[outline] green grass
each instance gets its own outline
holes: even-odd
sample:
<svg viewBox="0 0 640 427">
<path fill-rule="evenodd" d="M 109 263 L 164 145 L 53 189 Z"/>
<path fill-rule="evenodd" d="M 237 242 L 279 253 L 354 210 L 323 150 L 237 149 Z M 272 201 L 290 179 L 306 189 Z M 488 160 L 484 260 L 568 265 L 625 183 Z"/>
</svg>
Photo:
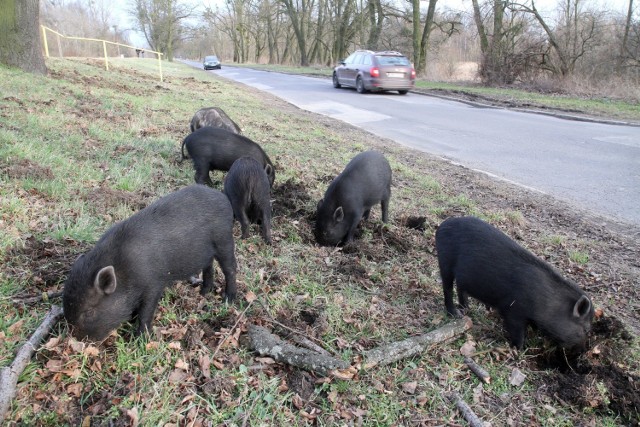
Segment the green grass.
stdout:
<svg viewBox="0 0 640 427">
<path fill-rule="evenodd" d="M 586 424 L 615 425 L 620 419 L 600 407 L 589 411 L 556 400 L 544 391 L 555 384 L 553 374 L 539 368 L 528 353 L 517 356 L 501 350 L 507 345 L 499 320 L 474 303 L 471 314 L 476 325 L 472 332 L 408 360 L 358 373 L 353 380 L 305 378 L 306 390 L 291 378 L 300 371 L 260 358 L 241 342 L 248 325 L 255 322 L 278 331 L 278 323 L 306 336 L 338 358 L 352 363 L 364 349 L 429 331 L 449 321 L 444 312 L 432 236 L 439 221 L 450 215 L 475 214 L 508 229 L 522 231 L 530 214 L 512 206 L 487 208 L 463 187 L 453 187 L 438 173 L 432 160 L 400 147 L 390 147 L 363 131 L 291 109 L 289 105 L 178 63 L 163 63 L 164 82 L 158 81 L 156 60 L 113 60 L 107 72 L 99 61 L 49 59 L 50 76 L 33 76 L 0 66 L 3 120 L 0 129 L 0 308 L 0 367 L 9 364 L 17 347 L 26 340 L 44 316 L 50 302 L 27 306 L 12 303 L 13 296 L 59 289 L 76 257 L 90 248 L 108 227 L 166 194 L 193 182 L 191 162 L 177 163 L 181 140 L 188 134 L 190 117 L 201 107 L 220 106 L 242 127 L 243 133 L 263 146 L 277 167 L 274 201 L 273 246 L 265 246 L 255 227 L 247 240 L 239 240 L 239 225 L 235 229 L 240 299 L 234 304 L 222 304 L 219 295 L 200 296 L 197 289 L 182 282 L 166 290 L 157 310 L 153 334 L 146 339 L 132 337 L 136 325 L 124 324 L 102 344 L 88 345 L 71 338 L 66 322 L 61 321 L 22 375 L 7 419 L 22 425 L 80 425 L 88 419 L 95 425 L 129 424 L 136 415 L 142 425 L 205 423 L 236 425 L 395 425 L 464 423 L 456 409 L 442 395 L 457 390 L 484 419 L 496 424 L 537 422 L 548 425 Z M 394 176 L 389 224 L 382 226 L 377 205 L 352 248 L 326 248 L 314 244 L 312 215 L 329 182 L 357 152 L 372 148 L 383 151 L 391 163 Z M 544 254 L 563 264 L 579 263 L 584 270 L 598 268 L 592 251 L 598 244 L 545 229 Z M 477 360 L 489 370 L 496 381 L 484 387 L 485 400 L 473 402 L 473 390 L 480 383 L 463 367 L 459 349 L 470 338 L 478 342 Z M 528 382 L 516 390 L 508 384 L 508 375 L 515 366 L 527 374 Z M 612 390 L 600 379 L 590 388 L 601 401 L 613 400 Z M 426 230 L 411 230 L 401 224 L 402 217 L 426 217 Z M 635 372 L 638 358 L 637 343 L 630 347 L 630 373 Z M 543 340 L 531 331 L 532 348 L 543 348 Z M 258 298 L 250 305 L 243 297 L 251 292 Z M 413 395 L 402 387 L 416 382 Z M 217 267 L 215 282 L 224 283 Z M 296 199 L 295 210 L 285 202 Z"/>
</svg>

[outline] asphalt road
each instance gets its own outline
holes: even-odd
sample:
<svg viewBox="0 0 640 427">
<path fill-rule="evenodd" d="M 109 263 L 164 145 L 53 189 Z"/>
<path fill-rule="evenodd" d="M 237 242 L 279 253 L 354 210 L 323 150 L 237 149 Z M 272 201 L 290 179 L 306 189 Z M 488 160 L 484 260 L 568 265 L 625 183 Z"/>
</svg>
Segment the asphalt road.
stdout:
<svg viewBox="0 0 640 427">
<path fill-rule="evenodd" d="M 586 122 L 492 107 L 483 107 L 411 93 L 403 96 L 395 93 L 361 95 L 351 89 L 334 89 L 330 80 L 223 66 L 222 70 L 207 71 L 226 78 L 271 93 L 301 108 L 347 122 L 404 145 L 442 157 L 459 164 L 555 197 L 575 206 L 624 223 L 640 226 L 640 127 Z"/>
</svg>

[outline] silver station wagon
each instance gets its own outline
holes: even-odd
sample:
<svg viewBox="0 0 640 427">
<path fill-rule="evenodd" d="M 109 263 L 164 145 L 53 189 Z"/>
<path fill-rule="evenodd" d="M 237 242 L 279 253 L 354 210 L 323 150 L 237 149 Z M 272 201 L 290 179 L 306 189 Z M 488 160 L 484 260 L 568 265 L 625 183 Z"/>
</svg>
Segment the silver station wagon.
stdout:
<svg viewBox="0 0 640 427">
<path fill-rule="evenodd" d="M 334 69 L 333 76 L 333 87 L 338 88 L 345 86 L 355 87 L 358 93 L 369 91 L 397 91 L 403 95 L 415 86 L 415 70 L 408 58 L 398 52 L 388 51 L 375 52 L 367 50 L 357 50 L 348 57 L 340 62 Z"/>
</svg>

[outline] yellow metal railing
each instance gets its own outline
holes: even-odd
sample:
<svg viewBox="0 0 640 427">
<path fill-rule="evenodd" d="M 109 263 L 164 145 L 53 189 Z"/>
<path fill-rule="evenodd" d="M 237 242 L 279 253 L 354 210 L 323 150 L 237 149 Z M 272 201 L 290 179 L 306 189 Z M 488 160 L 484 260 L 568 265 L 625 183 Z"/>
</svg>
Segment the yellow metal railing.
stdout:
<svg viewBox="0 0 640 427">
<path fill-rule="evenodd" d="M 41 25 L 43 36 L 43 44 L 46 57 L 49 57 L 49 51 L 47 35 L 47 30 L 57 36 L 59 56 L 63 57 L 62 49 L 60 39 L 61 38 L 72 40 L 79 40 L 102 43 L 106 71 L 109 70 L 109 62 L 107 52 L 107 44 L 129 48 L 136 50 L 138 52 L 142 51 L 152 53 L 156 55 L 158 60 L 158 64 L 160 81 L 163 81 L 162 66 L 161 57 L 162 53 L 146 49 L 137 48 L 137 47 L 120 43 L 105 40 L 90 38 L 66 36 L 58 32 L 43 25 Z"/>
</svg>

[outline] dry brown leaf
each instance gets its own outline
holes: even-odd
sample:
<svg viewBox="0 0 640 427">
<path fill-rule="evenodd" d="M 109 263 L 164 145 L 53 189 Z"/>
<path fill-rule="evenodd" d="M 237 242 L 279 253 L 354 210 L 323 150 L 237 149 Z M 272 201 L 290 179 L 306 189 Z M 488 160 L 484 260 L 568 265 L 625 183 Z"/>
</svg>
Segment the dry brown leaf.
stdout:
<svg viewBox="0 0 640 427">
<path fill-rule="evenodd" d="M 170 374 L 168 379 L 169 383 L 174 384 L 182 383 L 187 377 L 189 375 L 183 370 L 178 368 L 173 371 Z"/>
<path fill-rule="evenodd" d="M 99 349 L 96 347 L 92 345 L 90 345 L 86 347 L 83 352 L 86 356 L 98 356 L 100 353 Z"/>
<path fill-rule="evenodd" d="M 181 350 L 181 342 L 177 341 L 173 341 L 169 343 L 168 346 L 169 349 L 177 350 Z"/>
<path fill-rule="evenodd" d="M 79 398 L 82 392 L 83 386 L 81 383 L 75 383 L 68 385 L 66 388 L 67 393 L 76 397 L 77 398 Z"/>
<path fill-rule="evenodd" d="M 146 347 L 147 350 L 157 349 L 159 346 L 159 342 L 155 341 L 151 341 L 147 343 L 145 347 Z"/>
<path fill-rule="evenodd" d="M 516 387 L 521 385 L 524 381 L 526 377 L 519 369 L 515 368 L 514 368 L 510 376 L 509 380 L 511 385 L 516 386 Z"/>
<path fill-rule="evenodd" d="M 25 321 L 25 319 L 20 319 L 7 328 L 7 330 L 10 334 L 14 334 L 21 329 Z"/>
<path fill-rule="evenodd" d="M 250 291 L 248 291 L 245 295 L 245 300 L 250 303 L 256 300 L 257 298 L 256 294 L 254 292 Z"/>
<path fill-rule="evenodd" d="M 413 381 L 411 382 L 403 383 L 401 386 L 403 391 L 409 394 L 414 394 L 416 390 L 418 383 L 417 385 L 417 381 Z"/>
<path fill-rule="evenodd" d="M 211 378 L 211 374 L 210 369 L 211 362 L 210 358 L 208 354 L 204 354 L 199 357 L 199 364 L 202 374 L 205 378 L 209 379 Z"/>
<path fill-rule="evenodd" d="M 60 340 L 60 338 L 58 337 L 52 337 L 42 347 L 48 350 L 51 350 L 59 344 Z"/>
<path fill-rule="evenodd" d="M 460 349 L 460 353 L 464 356 L 471 357 L 475 352 L 476 344 L 474 341 L 468 340 L 470 341 L 465 342 L 463 346 Z"/>
<path fill-rule="evenodd" d="M 220 361 L 216 359 L 215 359 L 211 361 L 211 365 L 212 364 L 219 370 L 223 370 L 224 368 L 224 364 Z"/>
<path fill-rule="evenodd" d="M 174 367 L 178 369 L 183 369 L 181 370 L 188 371 L 189 369 L 189 364 L 183 360 L 182 359 L 178 359 L 175 364 Z"/>
<path fill-rule="evenodd" d="M 268 365 L 276 363 L 274 359 L 270 357 L 256 357 L 255 360 L 260 363 Z"/>
<path fill-rule="evenodd" d="M 70 338 L 68 343 L 70 348 L 76 353 L 82 353 L 86 345 L 85 343 L 77 340 L 73 338 Z"/>
<path fill-rule="evenodd" d="M 348 367 L 350 368 L 342 369 L 335 369 L 330 372 L 330 375 L 336 378 L 344 380 L 349 380 L 354 378 L 357 373 L 357 371 L 352 367 Z"/>
<path fill-rule="evenodd" d="M 138 411 L 136 407 L 135 407 L 125 411 L 127 416 L 129 419 L 129 426 L 132 427 L 137 427 L 139 423 L 139 416 Z"/>
<path fill-rule="evenodd" d="M 300 409 L 304 408 L 305 405 L 303 400 L 297 393 L 293 396 L 292 401 L 293 405 L 298 409 Z"/>
</svg>

